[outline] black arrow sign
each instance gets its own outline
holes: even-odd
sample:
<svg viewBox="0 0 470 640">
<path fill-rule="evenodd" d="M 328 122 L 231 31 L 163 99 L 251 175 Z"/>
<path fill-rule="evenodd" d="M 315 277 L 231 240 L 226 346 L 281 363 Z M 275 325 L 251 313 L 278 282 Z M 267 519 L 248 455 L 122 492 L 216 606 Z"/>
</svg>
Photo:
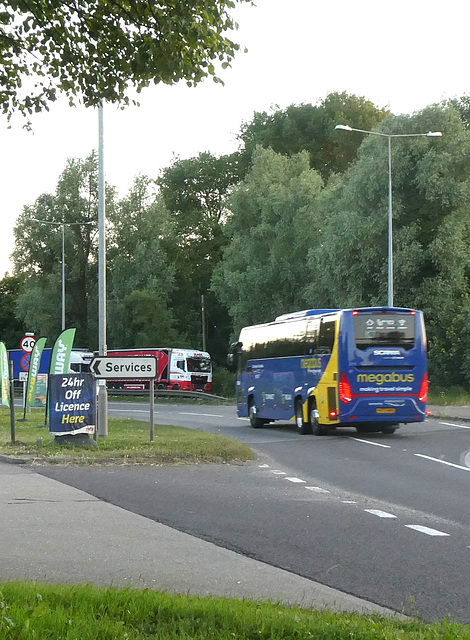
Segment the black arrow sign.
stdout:
<svg viewBox="0 0 470 640">
<path fill-rule="evenodd" d="M 90 366 L 92 373 L 93 373 L 98 376 L 99 374 L 100 376 L 100 371 L 99 366 L 101 362 L 101 360 L 98 360 L 94 359 L 91 364 L 91 368 Z"/>
</svg>

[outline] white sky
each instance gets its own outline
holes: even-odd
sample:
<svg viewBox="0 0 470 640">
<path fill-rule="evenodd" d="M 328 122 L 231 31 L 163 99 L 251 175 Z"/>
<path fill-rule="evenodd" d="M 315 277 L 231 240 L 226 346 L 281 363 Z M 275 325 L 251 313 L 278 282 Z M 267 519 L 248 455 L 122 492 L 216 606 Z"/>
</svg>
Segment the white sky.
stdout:
<svg viewBox="0 0 470 640">
<path fill-rule="evenodd" d="M 442 99 L 470 93 L 470 79 L 468 69 L 468 31 L 470 4 L 467 0 L 449 0 L 437 3 L 426 0 L 355 0 L 256 0 L 257 6 L 241 5 L 233 14 L 241 27 L 233 39 L 250 49 L 247 54 L 239 53 L 231 68 L 223 72 L 224 86 L 209 81 L 196 88 L 189 88 L 183 83 L 173 87 L 151 87 L 140 94 L 141 107 L 122 110 L 107 105 L 104 111 L 105 180 L 116 187 L 120 196 L 124 196 L 136 175 L 143 173 L 153 178 L 176 157 L 189 158 L 207 150 L 217 155 L 233 152 L 238 146 L 236 138 L 242 122 L 251 120 L 254 111 L 267 111 L 273 106 L 285 107 L 291 104 L 315 103 L 333 91 L 353 93 L 370 99 L 379 107 L 387 106 L 395 113 L 411 113 Z M 20 117 L 14 121 L 12 130 L 0 124 L 0 197 L 2 232 L 0 236 L 0 277 L 10 268 L 9 255 L 13 249 L 12 229 L 24 204 L 32 204 L 41 193 L 54 191 L 68 157 L 85 158 L 98 144 L 98 114 L 94 109 L 69 108 L 65 99 L 51 106 L 50 112 L 33 116 L 33 133 L 22 130 Z"/>
</svg>

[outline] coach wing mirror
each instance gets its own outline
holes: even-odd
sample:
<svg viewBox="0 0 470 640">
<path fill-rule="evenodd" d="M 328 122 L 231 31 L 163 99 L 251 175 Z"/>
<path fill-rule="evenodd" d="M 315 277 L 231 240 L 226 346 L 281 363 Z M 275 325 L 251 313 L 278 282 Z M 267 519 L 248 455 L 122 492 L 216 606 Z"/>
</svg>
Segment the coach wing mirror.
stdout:
<svg viewBox="0 0 470 640">
<path fill-rule="evenodd" d="M 239 350 L 242 346 L 242 342 L 235 342 L 230 345 L 229 349 L 229 353 L 227 355 L 227 365 L 229 369 L 234 370 L 236 364 L 235 357 Z"/>
</svg>

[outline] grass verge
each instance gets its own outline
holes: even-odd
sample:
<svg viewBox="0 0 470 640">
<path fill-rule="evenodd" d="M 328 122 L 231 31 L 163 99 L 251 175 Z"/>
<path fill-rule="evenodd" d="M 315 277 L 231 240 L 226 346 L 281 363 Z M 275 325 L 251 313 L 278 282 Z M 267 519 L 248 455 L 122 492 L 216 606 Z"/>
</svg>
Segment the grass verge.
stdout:
<svg viewBox="0 0 470 640">
<path fill-rule="evenodd" d="M 448 388 L 430 388 L 428 403 L 431 405 L 468 406 L 470 405 L 470 393 L 466 390 L 460 387 L 450 387 Z"/>
<path fill-rule="evenodd" d="M 150 428 L 147 423 L 135 420 L 109 418 L 108 437 L 98 439 L 97 446 L 79 447 L 71 445 L 55 444 L 47 428 L 40 428 L 44 423 L 44 410 L 34 410 L 29 414 L 27 422 L 17 422 L 15 443 L 11 444 L 11 433 L 9 411 L 4 407 L 0 411 L 0 453 L 17 456 L 32 456 L 35 462 L 59 462 L 66 458 L 82 464 L 108 459 L 124 463 L 191 463 L 247 461 L 253 458 L 253 452 L 245 445 L 225 436 L 206 433 L 202 431 L 170 426 L 155 425 L 155 442 L 150 442 Z"/>
<path fill-rule="evenodd" d="M 0 584 L 0 640 L 60 639 L 101 640 L 191 639 L 218 640 L 290 639 L 305 640 L 439 640 L 470 639 L 470 630 L 468 626 L 446 622 L 427 624 L 416 620 L 408 621 L 355 614 L 341 614 L 325 611 L 320 612 L 268 603 L 221 598 L 173 595 L 147 590 L 97 588 L 90 585 L 53 585 L 13 582 Z"/>
</svg>

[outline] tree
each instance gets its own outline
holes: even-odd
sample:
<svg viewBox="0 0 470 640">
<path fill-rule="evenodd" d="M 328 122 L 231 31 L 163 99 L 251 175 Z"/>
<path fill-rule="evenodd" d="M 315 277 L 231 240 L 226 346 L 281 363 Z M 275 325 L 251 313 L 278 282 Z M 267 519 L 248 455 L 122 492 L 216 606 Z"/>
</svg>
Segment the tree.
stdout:
<svg viewBox="0 0 470 640">
<path fill-rule="evenodd" d="M 228 195 L 240 178 L 242 171 L 239 153 L 218 157 L 202 152 L 197 157 L 183 160 L 178 159 L 169 167 L 163 170 L 157 181 L 162 197 L 174 223 L 177 243 L 171 251 L 175 266 L 176 290 L 173 299 L 173 308 L 180 330 L 188 333 L 193 345 L 202 347 L 201 298 L 204 294 L 208 320 L 207 347 L 216 360 L 225 360 L 226 347 L 230 332 L 230 321 L 225 309 L 218 304 L 210 287 L 213 270 L 220 261 L 227 238 L 223 231 L 228 212 L 225 202 Z"/>
<path fill-rule="evenodd" d="M 318 173 L 309 167 L 309 158 L 306 151 L 288 158 L 260 147 L 254 152 L 252 168 L 244 180 L 235 188 L 228 202 L 232 214 L 226 226 L 226 232 L 230 240 L 221 263 L 215 270 L 212 287 L 221 301 L 227 308 L 233 320 L 235 331 L 243 325 L 272 320 L 276 315 L 301 309 L 304 284 L 308 277 L 305 268 L 305 261 L 309 248 L 318 241 L 319 233 L 317 210 L 317 199 L 322 187 L 322 180 Z"/>
<path fill-rule="evenodd" d="M 96 299 L 96 255 L 97 161 L 96 156 L 93 152 L 85 161 L 70 158 L 59 180 L 55 194 L 42 194 L 35 203 L 24 207 L 15 226 L 14 273 L 25 277 L 25 285 L 18 299 L 18 315 L 31 330 L 51 338 L 57 336 L 61 329 L 62 249 L 62 224 L 64 233 L 66 288 L 65 308 L 66 312 L 66 325 L 77 327 L 76 342 L 91 347 L 96 344 L 96 315 L 94 303 Z M 108 188 L 107 198 L 108 210 L 112 211 L 114 196 L 113 190 Z"/>
<path fill-rule="evenodd" d="M 169 248 L 176 245 L 174 225 L 161 197 L 155 194 L 150 179 L 145 176 L 138 176 L 127 196 L 118 202 L 108 216 L 109 222 L 107 261 L 108 265 L 108 304 L 109 308 L 108 339 L 110 348 L 122 348 L 160 346 L 187 343 L 187 337 L 176 330 L 173 312 L 169 307 L 175 290 L 175 271 L 173 260 L 169 258 Z"/>
<path fill-rule="evenodd" d="M 27 329 L 23 322 L 17 319 L 14 312 L 17 299 L 21 291 L 23 284 L 23 278 L 16 276 L 8 276 L 6 273 L 4 277 L 0 282 L 0 340 L 5 343 L 7 349 L 18 348 L 22 337 Z"/>
<path fill-rule="evenodd" d="M 10 0 L 0 3 L 0 108 L 8 118 L 16 111 L 28 114 L 48 108 L 48 103 L 55 100 L 58 92 L 65 92 L 72 104 L 78 99 L 86 105 L 97 105 L 103 101 L 128 104 L 131 85 L 139 92 L 151 82 L 173 84 L 182 79 L 194 86 L 208 75 L 218 80 L 214 63 L 220 62 L 223 67 L 229 65 L 239 46 L 223 34 L 237 27 L 227 11 L 235 6 L 235 2 L 245 2 L 250 0 L 163 0 L 157 3 L 149 1 L 130 2 L 126 0 L 75 0 L 69 3 L 58 0 Z"/>
<path fill-rule="evenodd" d="M 466 129 L 458 111 L 452 106 L 441 105 L 428 108 L 412 116 L 390 116 L 380 126 L 381 131 L 392 134 L 415 133 L 437 130 L 444 132 L 443 138 L 436 140 L 412 137 L 392 141 L 393 241 L 395 305 L 418 308 L 424 311 L 430 342 L 430 372 L 433 383 L 470 382 L 470 352 L 466 337 L 470 331 L 466 325 L 469 315 L 470 240 L 468 230 L 470 226 L 470 130 Z M 373 136 L 367 136 L 359 149 L 358 159 L 344 175 L 336 177 L 323 192 L 320 209 L 322 240 L 310 249 L 306 267 L 311 278 L 304 292 L 304 301 L 318 300 L 322 305 L 340 307 L 387 304 L 387 276 L 388 151 L 386 140 Z"/>
<path fill-rule="evenodd" d="M 304 150 L 308 151 L 310 156 L 310 166 L 316 169 L 326 181 L 332 173 L 343 173 L 355 158 L 363 136 L 346 136 L 335 130 L 335 124 L 347 124 L 353 127 L 368 130 L 374 130 L 389 112 L 385 109 L 377 107 L 365 98 L 344 93 L 330 93 L 325 99 L 315 106 L 310 104 L 292 105 L 283 110 L 277 110 L 271 113 L 255 113 L 253 120 L 242 127 L 240 138 L 244 146 L 245 163 L 250 158 L 257 144 L 288 156 Z"/>
</svg>

